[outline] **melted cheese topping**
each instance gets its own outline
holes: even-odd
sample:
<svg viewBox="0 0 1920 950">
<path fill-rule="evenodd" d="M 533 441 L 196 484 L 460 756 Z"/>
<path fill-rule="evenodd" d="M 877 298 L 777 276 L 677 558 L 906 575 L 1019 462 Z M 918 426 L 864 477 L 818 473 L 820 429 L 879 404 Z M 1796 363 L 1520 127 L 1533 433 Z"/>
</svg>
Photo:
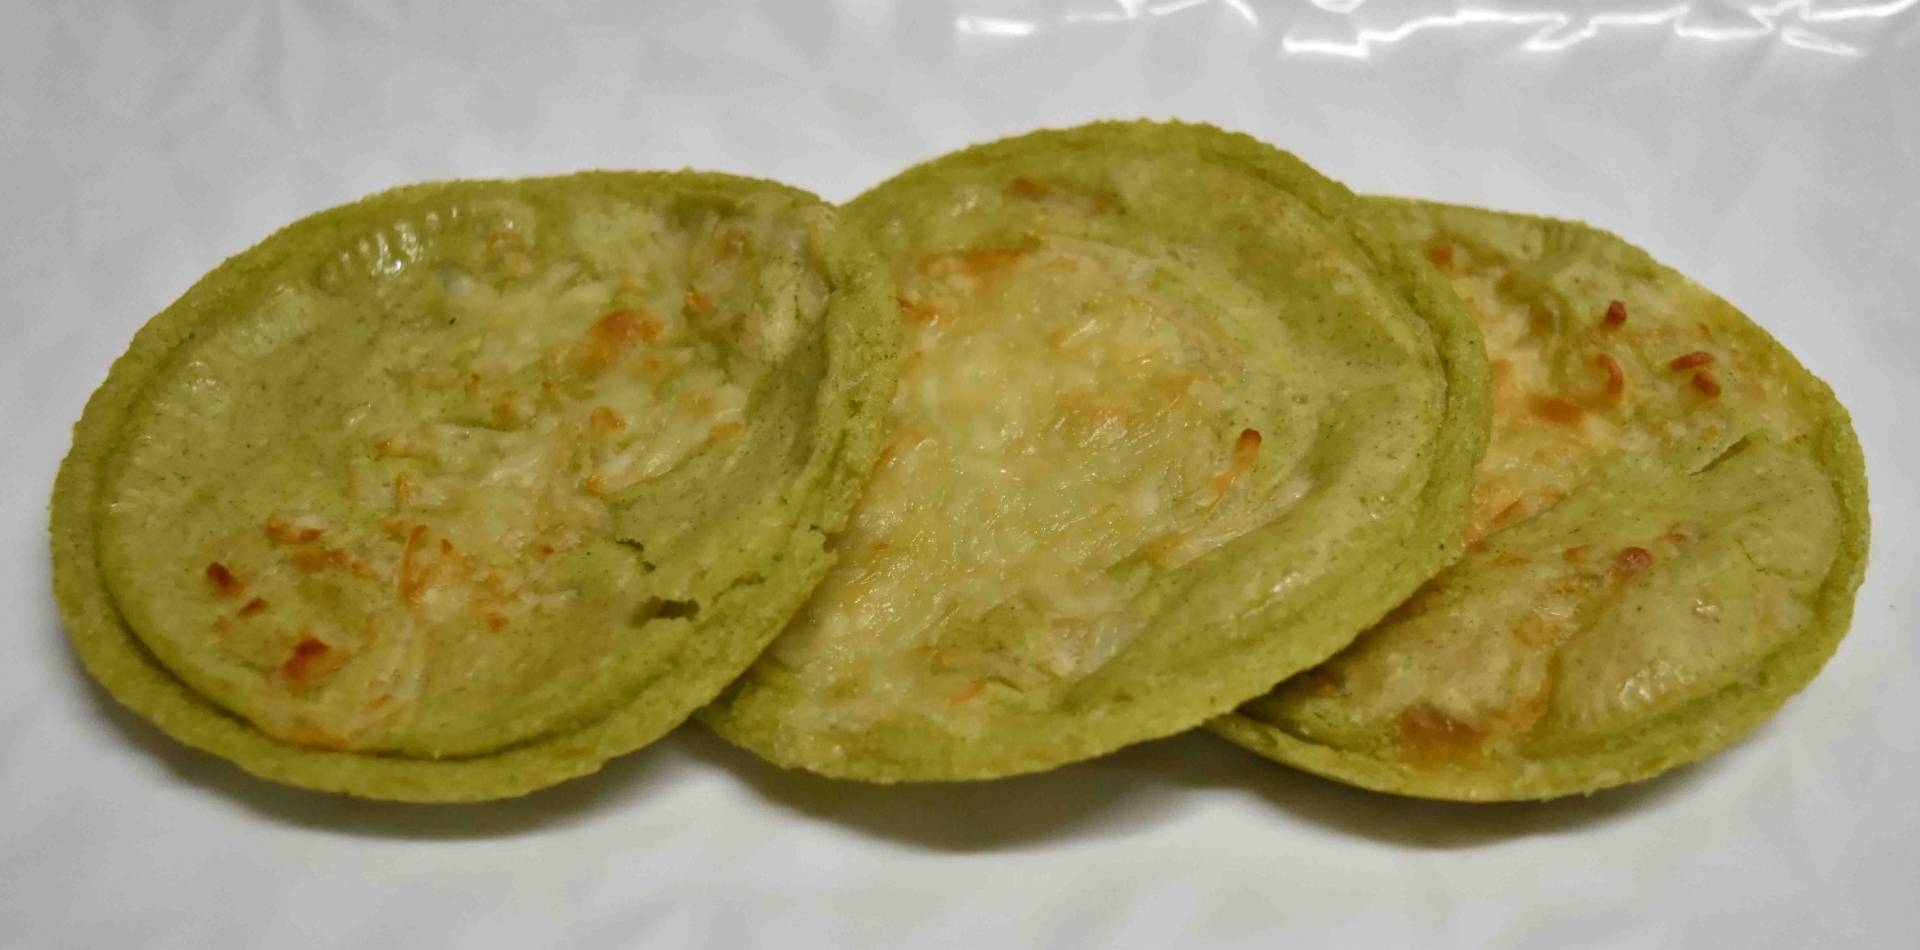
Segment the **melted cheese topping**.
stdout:
<svg viewBox="0 0 1920 950">
<path fill-rule="evenodd" d="M 511 218 L 485 238 L 478 268 L 430 258 L 410 261 L 374 289 L 386 316 L 353 319 L 366 300 L 303 287 L 284 290 L 265 313 L 198 354 L 189 378 L 156 401 L 156 417 L 175 421 L 132 450 L 114 531 L 133 546 L 152 543 L 155 524 L 181 525 L 194 559 L 178 582 L 194 609 L 162 610 L 146 564 L 119 583 L 142 634 L 194 685 L 279 739 L 330 748 L 457 754 L 496 746 L 543 731 L 602 679 L 645 623 L 698 611 L 649 586 L 647 553 L 615 540 L 614 510 L 622 494 L 749 437 L 753 385 L 796 346 L 826 298 L 821 279 L 800 264 L 809 237 L 772 212 L 675 226 L 632 207 L 617 216 L 580 215 L 560 243 L 579 255 L 553 255 Z M 165 472 L 202 480 L 210 473 L 185 454 L 203 440 L 260 468 L 236 484 L 205 483 L 189 494 L 168 488 Z M 311 392 L 275 391 L 269 376 L 305 360 L 324 381 Z M 768 270 L 781 270 L 788 283 L 767 294 Z M 311 400 L 314 416 L 302 417 L 296 400 Z"/>
<path fill-rule="evenodd" d="M 1697 287 L 1633 285 L 1623 289 L 1625 298 L 1580 313 L 1568 299 L 1505 260 L 1441 239 L 1428 247 L 1428 259 L 1443 263 L 1457 293 L 1469 304 L 1487 344 L 1492 388 L 1492 435 L 1476 481 L 1469 542 L 1540 512 L 1566 496 L 1590 473 L 1595 462 L 1613 452 L 1650 453 L 1691 445 L 1711 454 L 1760 422 L 1789 440 L 1808 428 L 1812 418 L 1790 398 L 1782 378 L 1735 340 L 1717 340 L 1708 321 L 1683 317 L 1688 313 L 1715 320 L 1725 320 L 1728 307 Z M 1606 275 L 1577 263 L 1552 276 L 1559 285 L 1580 289 L 1616 283 Z"/>
<path fill-rule="evenodd" d="M 1441 238 L 1426 252 L 1472 309 L 1488 345 L 1493 391 L 1493 434 L 1475 486 L 1468 555 L 1335 659 L 1286 683 L 1249 709 L 1315 741 L 1432 766 L 1592 743 L 1721 687 L 1782 643 L 1809 617 L 1807 605 L 1837 547 L 1839 514 L 1826 479 L 1810 461 L 1765 439 L 1758 448 L 1737 441 L 1756 431 L 1791 440 L 1814 425 L 1814 409 L 1796 396 L 1771 351 L 1753 346 L 1735 327 L 1745 317 L 1684 279 L 1626 280 L 1587 258 L 1512 259 Z"/>
<path fill-rule="evenodd" d="M 1838 514 L 1821 472 L 1802 456 L 1775 444 L 1746 446 L 1697 475 L 1620 465 L 1534 519 L 1502 533 L 1436 580 L 1340 656 L 1275 693 L 1285 713 L 1315 740 L 1388 751 L 1418 765 L 1441 765 L 1496 754 L 1539 754 L 1605 739 L 1625 727 L 1710 693 L 1783 644 L 1810 616 L 1807 599 L 1818 588 L 1838 540 Z"/>
<path fill-rule="evenodd" d="M 794 709 L 804 729 L 856 730 L 910 702 L 959 729 L 984 709 L 986 693 L 1035 690 L 1083 678 L 1119 653 L 1146 621 L 1126 608 L 1146 569 L 1178 567 L 1222 545 L 1299 497 L 1305 486 L 1278 486 L 1260 464 L 1260 433 L 1243 425 L 1234 400 L 1218 381 L 1242 374 L 1241 361 L 1217 330 L 1179 301 L 1150 290 L 1153 266 L 1102 245 L 1057 240 L 925 257 L 902 280 L 901 307 L 909 344 L 889 425 L 893 434 L 849 530 L 840 540 L 840 563 L 775 648 L 774 657 L 797 669 L 809 699 Z"/>
</svg>

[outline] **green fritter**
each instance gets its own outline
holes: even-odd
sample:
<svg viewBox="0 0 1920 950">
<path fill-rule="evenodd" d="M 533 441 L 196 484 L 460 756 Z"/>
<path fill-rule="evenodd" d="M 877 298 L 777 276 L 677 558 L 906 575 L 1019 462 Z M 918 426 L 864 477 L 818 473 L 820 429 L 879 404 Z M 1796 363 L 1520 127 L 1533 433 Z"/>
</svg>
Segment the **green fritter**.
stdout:
<svg viewBox="0 0 1920 950">
<path fill-rule="evenodd" d="M 1041 770 L 1196 726 L 1334 653 L 1458 553 L 1473 469 L 1485 442 L 1487 384 L 1483 345 L 1446 284 L 1393 242 L 1352 194 L 1271 146 L 1204 126 L 1138 122 L 1046 131 L 967 149 L 910 170 L 854 200 L 845 213 L 873 235 L 897 282 L 904 353 L 881 460 L 847 530 L 836 539 L 839 563 L 766 656 L 702 716 L 723 736 L 781 765 L 876 782 L 977 779 Z"/>
<path fill-rule="evenodd" d="M 1474 801 L 1550 798 L 1641 780 L 1723 749 L 1765 719 L 1814 676 L 1846 632 L 1867 549 L 1868 520 L 1863 458 L 1847 414 L 1828 388 L 1736 308 L 1617 237 L 1580 224 L 1459 207 L 1378 198 L 1372 202 L 1467 302 L 1482 330 L 1491 361 L 1493 433 L 1476 481 L 1466 555 L 1338 656 L 1213 724 L 1216 731 L 1261 754 L 1352 785 L 1408 795 Z"/>
<path fill-rule="evenodd" d="M 841 527 L 877 452 L 898 349 L 891 286 L 867 239 L 812 195 L 768 182 L 699 173 L 589 173 L 558 178 L 438 183 L 402 188 L 306 218 L 219 266 L 143 329 L 88 405 L 54 490 L 52 536 L 57 596 L 79 657 L 116 698 L 176 738 L 279 782 L 376 798 L 447 802 L 510 796 L 583 774 L 656 738 L 710 699 L 756 657 L 831 565 L 826 539 Z"/>
</svg>

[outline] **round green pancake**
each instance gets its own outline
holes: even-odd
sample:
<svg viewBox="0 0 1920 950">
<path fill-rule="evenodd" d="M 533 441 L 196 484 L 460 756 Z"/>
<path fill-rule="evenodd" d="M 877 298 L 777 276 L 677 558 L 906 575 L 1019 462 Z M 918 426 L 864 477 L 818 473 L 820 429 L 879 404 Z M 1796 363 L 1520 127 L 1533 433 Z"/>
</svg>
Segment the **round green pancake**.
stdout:
<svg viewBox="0 0 1920 950">
<path fill-rule="evenodd" d="M 1213 724 L 1216 731 L 1257 752 L 1322 775 L 1375 790 L 1458 800 L 1536 799 L 1589 791 L 1651 776 L 1725 747 L 1754 727 L 1815 675 L 1847 628 L 1867 549 L 1868 515 L 1862 456 L 1847 415 L 1828 388 L 1734 307 L 1611 234 L 1571 222 L 1380 198 L 1372 202 L 1454 287 L 1477 316 L 1491 359 L 1493 433 L 1476 483 L 1467 554 L 1340 655 Z"/>
<path fill-rule="evenodd" d="M 896 275 L 905 352 L 882 457 L 847 531 L 836 539 L 837 567 L 754 669 L 701 715 L 725 737 L 781 765 L 873 781 L 978 779 L 1043 769 L 1195 726 L 1333 653 L 1457 553 L 1471 471 L 1484 443 L 1486 367 L 1471 321 L 1440 281 L 1383 236 L 1351 194 L 1287 155 L 1248 138 L 1201 126 L 1117 123 L 1038 133 L 968 149 L 910 170 L 852 202 L 846 215 L 871 230 Z"/>
<path fill-rule="evenodd" d="M 511 796 L 582 774 L 663 734 L 748 666 L 830 566 L 825 539 L 842 525 L 876 452 L 898 342 L 889 283 L 865 238 L 815 197 L 773 183 L 709 174 L 591 173 L 511 182 L 452 182 L 403 188 L 301 220 L 213 271 L 143 329 L 89 404 L 55 488 L 52 529 L 56 592 L 78 655 L 114 696 L 173 736 L 269 779 L 369 797 L 447 801 Z"/>
</svg>

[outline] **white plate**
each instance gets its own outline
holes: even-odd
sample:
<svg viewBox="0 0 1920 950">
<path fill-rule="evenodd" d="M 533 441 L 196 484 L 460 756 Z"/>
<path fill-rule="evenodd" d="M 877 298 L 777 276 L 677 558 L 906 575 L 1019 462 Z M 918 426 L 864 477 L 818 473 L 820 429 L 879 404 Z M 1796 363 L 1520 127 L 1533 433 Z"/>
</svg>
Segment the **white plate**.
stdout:
<svg viewBox="0 0 1920 950">
<path fill-rule="evenodd" d="M 1431 0 L 827 3 L 512 6 L 496 13 L 363 0 L 330 4 L 6 4 L 0 20 L 0 508 L 6 551 L 0 594 L 11 618 L 0 663 L 0 945 L 106 947 L 791 945 L 1269 945 L 1287 937 L 1346 945 L 1910 946 L 1920 927 L 1920 676 L 1914 649 L 1920 442 L 1909 430 L 1920 394 L 1920 0 L 1778 0 L 1774 2 Z M 44 505 L 71 421 L 137 326 L 218 261 L 302 214 L 404 181 L 617 167 L 706 167 L 779 178 L 840 199 L 947 148 L 1040 126 L 1137 115 L 1195 118 L 1258 134 L 1354 186 L 1582 218 L 1619 231 L 1733 299 L 1831 381 L 1854 413 L 1869 458 L 1877 539 L 1854 630 L 1822 677 L 1754 737 L 1709 763 L 1633 789 L 1543 806 L 1451 807 L 1363 794 L 1286 771 L 1199 734 L 1041 776 L 974 786 L 873 789 L 781 774 L 691 729 L 596 776 L 522 801 L 460 808 L 390 807 L 273 788 L 178 746 L 111 706 L 70 661 L 48 591 Z"/>
</svg>

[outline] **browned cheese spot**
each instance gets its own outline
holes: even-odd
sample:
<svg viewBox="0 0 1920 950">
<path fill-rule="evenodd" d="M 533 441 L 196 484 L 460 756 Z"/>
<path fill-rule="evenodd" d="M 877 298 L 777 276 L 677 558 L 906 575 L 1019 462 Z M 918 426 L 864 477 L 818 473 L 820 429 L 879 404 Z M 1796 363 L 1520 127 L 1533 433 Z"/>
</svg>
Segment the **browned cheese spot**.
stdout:
<svg viewBox="0 0 1920 950">
<path fill-rule="evenodd" d="M 1536 394 L 1529 398 L 1528 409 L 1535 416 L 1556 424 L 1576 428 L 1582 422 L 1585 412 L 1579 405 L 1563 398 Z"/>
<path fill-rule="evenodd" d="M 1549 337 L 1554 334 L 1558 320 L 1555 312 L 1552 307 L 1542 301 L 1535 301 L 1529 305 L 1529 333 L 1536 337 Z"/>
<path fill-rule="evenodd" d="M 623 417 L 609 407 L 603 405 L 595 408 L 589 416 L 589 429 L 595 433 L 604 434 L 620 431 L 626 429 L 626 423 Z"/>
<path fill-rule="evenodd" d="M 338 668 L 340 662 L 329 645 L 309 635 L 305 635 L 294 647 L 288 658 L 281 666 L 280 672 L 286 680 L 296 686 L 305 686 Z"/>
<path fill-rule="evenodd" d="M 656 318 L 640 310 L 618 309 L 602 315 L 589 328 L 584 341 L 573 349 L 572 359 L 574 366 L 584 372 L 598 372 L 613 364 L 640 342 L 651 342 L 659 338 L 662 328 Z M 551 380 L 542 380 L 542 391 L 551 398 L 556 392 Z"/>
<path fill-rule="evenodd" d="M 657 340 L 661 331 L 661 324 L 641 311 L 629 309 L 613 310 L 597 319 L 590 329 L 591 338 L 597 343 L 612 349 L 619 350 L 629 347 L 636 340 L 651 342 Z"/>
<path fill-rule="evenodd" d="M 1713 355 L 1704 351 L 1693 351 L 1677 357 L 1670 361 L 1668 365 L 1671 370 L 1684 370 L 1706 365 L 1714 361 Z"/>
<path fill-rule="evenodd" d="M 1456 720 L 1430 704 L 1416 703 L 1404 709 L 1399 719 L 1399 737 L 1403 756 L 1415 762 L 1437 763 L 1459 758 L 1476 751 L 1483 736 L 1483 731 L 1473 725 Z"/>
<path fill-rule="evenodd" d="M 1211 484 L 1216 495 L 1224 495 L 1241 478 L 1251 471 L 1257 462 L 1262 439 L 1259 431 L 1249 428 L 1243 430 L 1236 439 L 1227 468 L 1214 475 Z"/>
<path fill-rule="evenodd" d="M 355 562 L 344 549 L 328 547 L 321 548 L 304 548 L 294 552 L 290 559 L 294 566 L 307 573 L 316 573 L 327 570 L 354 568 Z"/>
<path fill-rule="evenodd" d="M 227 567 L 219 562 L 210 562 L 205 571 L 205 575 L 209 581 L 222 596 L 237 596 L 245 590 L 245 584 L 235 577 Z"/>
<path fill-rule="evenodd" d="M 1652 553 L 1643 547 L 1632 546 L 1623 549 L 1616 554 L 1614 564 L 1617 570 L 1624 574 L 1637 574 L 1651 567 L 1654 560 Z"/>
</svg>

